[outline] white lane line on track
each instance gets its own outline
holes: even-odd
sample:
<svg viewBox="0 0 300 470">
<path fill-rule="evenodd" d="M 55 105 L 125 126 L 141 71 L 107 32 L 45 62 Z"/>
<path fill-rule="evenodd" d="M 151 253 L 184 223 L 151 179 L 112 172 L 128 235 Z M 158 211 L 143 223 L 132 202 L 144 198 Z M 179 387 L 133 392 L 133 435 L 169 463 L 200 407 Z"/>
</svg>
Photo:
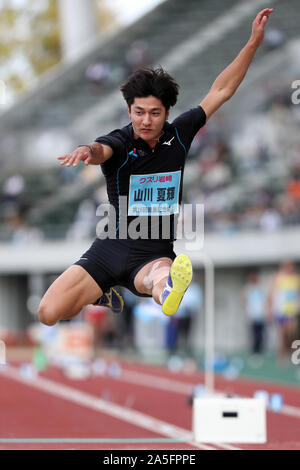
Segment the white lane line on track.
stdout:
<svg viewBox="0 0 300 470">
<path fill-rule="evenodd" d="M 150 443 L 183 443 L 183 440 L 168 438 L 0 438 L 0 444 L 4 443 L 7 444 L 17 444 L 24 443 L 33 444 L 37 443 L 48 444 L 55 443 L 59 444 L 66 443 L 75 443 L 82 444 L 86 443 L 91 444 L 102 444 L 107 443 L 111 444 L 115 443 L 126 444 L 135 444 L 140 443 L 145 444 Z"/>
<path fill-rule="evenodd" d="M 191 384 L 187 382 L 181 382 L 171 379 L 162 378 L 162 377 L 151 374 L 147 374 L 134 371 L 122 370 L 122 374 L 119 380 L 123 380 L 127 382 L 133 383 L 137 385 L 142 385 L 167 391 L 185 394 L 190 394 L 194 391 L 195 384 Z M 300 418 L 300 408 L 290 405 L 284 405 L 280 413 L 280 414 L 290 416 L 296 418 Z M 222 389 L 215 392 L 221 394 L 223 393 Z M 270 412 L 274 411 L 268 410 Z"/>
<path fill-rule="evenodd" d="M 151 374 L 134 371 L 121 369 L 123 370 L 119 379 L 131 383 L 138 384 L 143 386 L 155 388 L 166 391 L 170 392 L 171 391 L 183 394 L 192 394 L 195 385 L 189 383 L 178 381 L 173 379 L 165 378 Z"/>
<path fill-rule="evenodd" d="M 73 388 L 42 377 L 36 377 L 29 380 L 25 378 L 21 375 L 16 367 L 8 366 L 1 373 L 7 377 L 37 389 L 82 406 L 88 407 L 94 410 L 104 413 L 117 419 L 124 421 L 152 432 L 176 439 L 184 440 L 188 444 L 202 450 L 218 450 L 213 447 L 193 441 L 193 436 L 192 432 L 142 413 L 116 404 L 111 403 Z"/>
<path fill-rule="evenodd" d="M 293 406 L 287 405 L 283 405 L 283 407 L 281 413 L 282 414 L 296 418 L 300 418 L 300 408 L 295 407 Z"/>
</svg>

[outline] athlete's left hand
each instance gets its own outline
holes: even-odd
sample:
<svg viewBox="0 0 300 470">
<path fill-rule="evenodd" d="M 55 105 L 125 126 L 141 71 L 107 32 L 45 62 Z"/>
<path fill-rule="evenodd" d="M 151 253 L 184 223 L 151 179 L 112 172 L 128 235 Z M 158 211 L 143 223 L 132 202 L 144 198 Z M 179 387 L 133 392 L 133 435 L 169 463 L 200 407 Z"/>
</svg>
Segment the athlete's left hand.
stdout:
<svg viewBox="0 0 300 470">
<path fill-rule="evenodd" d="M 252 34 L 250 39 L 254 42 L 257 47 L 261 44 L 264 38 L 264 29 L 270 14 L 275 10 L 272 8 L 267 8 L 262 10 L 257 14 L 257 15 L 253 23 L 252 28 Z"/>
</svg>

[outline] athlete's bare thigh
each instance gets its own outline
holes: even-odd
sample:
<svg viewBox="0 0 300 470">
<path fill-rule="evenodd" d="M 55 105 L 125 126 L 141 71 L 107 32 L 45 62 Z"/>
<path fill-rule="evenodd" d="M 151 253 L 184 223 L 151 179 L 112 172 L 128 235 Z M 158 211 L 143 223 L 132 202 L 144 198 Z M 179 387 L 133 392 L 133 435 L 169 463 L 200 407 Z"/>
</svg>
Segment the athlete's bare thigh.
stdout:
<svg viewBox="0 0 300 470">
<path fill-rule="evenodd" d="M 102 290 L 96 282 L 88 273 L 85 269 L 77 265 L 73 265 L 58 277 L 49 288 L 42 299 L 39 310 L 39 317 L 42 322 L 48 324 L 54 324 L 58 321 L 63 319 L 70 318 L 78 314 L 84 306 L 95 302 L 102 294 Z"/>
</svg>

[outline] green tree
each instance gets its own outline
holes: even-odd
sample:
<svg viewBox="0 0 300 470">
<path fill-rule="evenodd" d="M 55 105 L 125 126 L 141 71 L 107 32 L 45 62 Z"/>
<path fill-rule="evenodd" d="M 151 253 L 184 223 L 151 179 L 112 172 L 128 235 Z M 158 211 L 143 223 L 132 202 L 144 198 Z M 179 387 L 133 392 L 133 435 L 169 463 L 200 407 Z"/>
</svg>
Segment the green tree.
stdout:
<svg viewBox="0 0 300 470">
<path fill-rule="evenodd" d="M 112 9 L 109 6 L 109 0 L 94 0 L 95 5 L 97 14 L 97 19 L 101 34 L 105 34 L 106 32 L 110 32 L 111 30 L 116 28 L 119 24 L 116 16 Z"/>
<path fill-rule="evenodd" d="M 14 96 L 21 92 L 28 90 L 36 78 L 60 62 L 61 58 L 61 46 L 58 0 L 0 0 L 0 79 L 5 81 L 8 92 Z M 117 25 L 116 18 L 104 0 L 94 0 L 100 32 L 104 33 Z"/>
<path fill-rule="evenodd" d="M 58 19 L 58 15 L 57 0 L 42 0 L 36 1 L 24 0 L 16 6 L 12 0 L 5 0 L 2 4 L 0 11 L 0 67 L 1 79 L 5 81 L 8 88 L 13 94 L 29 89 L 32 79 L 41 74 L 60 61 L 61 57 L 60 44 L 60 35 Z"/>
<path fill-rule="evenodd" d="M 24 53 L 28 58 L 36 74 L 39 75 L 43 73 L 51 67 L 57 64 L 61 59 L 60 35 L 57 0 L 47 0 L 45 3 L 45 8 L 37 12 L 33 11 L 32 13 L 30 28 L 30 34 L 25 44 Z"/>
</svg>

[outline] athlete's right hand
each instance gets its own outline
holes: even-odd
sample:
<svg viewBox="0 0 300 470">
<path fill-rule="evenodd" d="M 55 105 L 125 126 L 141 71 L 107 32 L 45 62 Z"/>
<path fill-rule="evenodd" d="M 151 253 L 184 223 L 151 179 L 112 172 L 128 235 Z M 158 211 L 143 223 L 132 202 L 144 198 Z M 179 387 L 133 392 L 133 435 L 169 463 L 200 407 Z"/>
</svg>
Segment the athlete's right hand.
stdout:
<svg viewBox="0 0 300 470">
<path fill-rule="evenodd" d="M 93 159 L 94 161 L 93 155 L 89 147 L 88 146 L 84 146 L 76 149 L 72 152 L 69 154 L 62 156 L 57 157 L 58 160 L 60 160 L 60 165 L 70 167 L 72 164 L 75 168 L 79 163 L 81 161 L 83 161 L 86 166 L 94 163 Z"/>
</svg>

